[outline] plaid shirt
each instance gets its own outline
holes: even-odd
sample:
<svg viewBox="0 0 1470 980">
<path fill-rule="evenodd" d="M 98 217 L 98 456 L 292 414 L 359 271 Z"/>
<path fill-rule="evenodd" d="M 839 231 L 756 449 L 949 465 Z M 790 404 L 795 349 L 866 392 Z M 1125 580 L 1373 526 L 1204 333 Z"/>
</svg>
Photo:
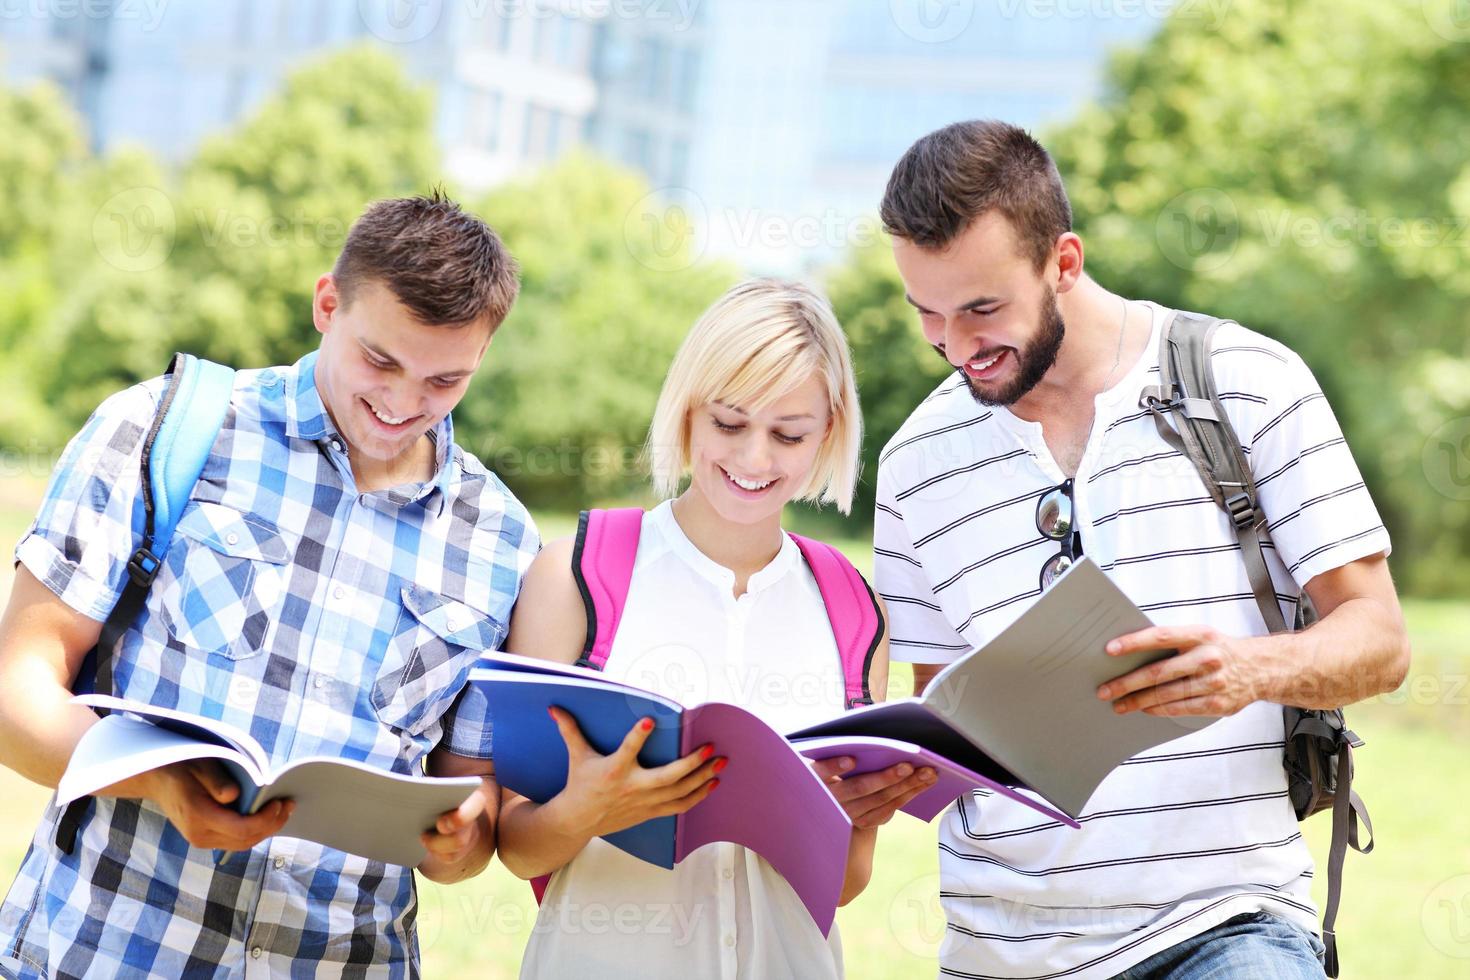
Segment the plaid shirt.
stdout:
<svg viewBox="0 0 1470 980">
<path fill-rule="evenodd" d="M 460 704 L 467 674 L 479 651 L 499 647 L 520 582 L 540 543 L 529 515 L 497 478 L 455 444 L 447 418 L 434 432 L 438 473 L 430 482 L 371 493 L 356 492 L 346 450 L 313 383 L 314 353 L 291 367 L 239 372 L 223 430 L 185 509 L 144 611 L 114 652 L 112 690 L 120 696 L 225 720 L 250 731 L 277 763 L 314 755 L 344 756 L 400 773 L 420 772 L 427 752 L 439 745 L 465 756 L 489 757 L 489 734 L 483 710 Z M 53 843 L 58 809 L 48 809 L 0 912 L 0 975 L 30 977 L 403 976 L 417 974 L 414 872 L 291 838 L 273 837 L 216 865 L 214 852 L 192 848 L 151 802 L 100 798 L 90 807 L 70 856 Z M 17 546 L 16 559 L 75 610 L 103 621 L 121 594 L 125 564 L 142 532 L 139 455 L 163 382 L 157 379 L 108 398 L 64 452 L 34 526 Z"/>
</svg>

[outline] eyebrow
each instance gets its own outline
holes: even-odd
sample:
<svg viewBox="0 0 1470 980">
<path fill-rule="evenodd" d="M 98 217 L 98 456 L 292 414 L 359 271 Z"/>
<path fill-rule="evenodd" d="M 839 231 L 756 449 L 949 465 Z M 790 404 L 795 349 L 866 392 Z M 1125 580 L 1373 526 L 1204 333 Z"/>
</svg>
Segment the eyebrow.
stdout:
<svg viewBox="0 0 1470 980">
<path fill-rule="evenodd" d="M 993 304 L 1001 301 L 999 297 L 989 296 L 981 296 L 964 303 L 957 307 L 955 311 L 968 311 L 979 307 Z M 914 300 L 909 294 L 905 293 L 905 300 L 916 309 L 922 312 L 929 312 L 926 308 Z"/>
<path fill-rule="evenodd" d="M 387 362 L 394 367 L 403 366 L 393 357 L 367 341 L 359 341 L 361 346 L 376 357 Z M 432 375 L 430 377 L 448 380 L 452 379 L 456 380 L 471 375 L 474 371 L 464 370 L 443 372 Z"/>
<path fill-rule="evenodd" d="M 798 414 L 783 416 L 776 420 L 782 422 L 806 420 L 815 420 L 816 416 L 811 413 Z M 717 400 L 716 403 L 729 410 L 744 417 L 748 417 L 748 413 L 739 407 L 733 406 Z"/>
</svg>

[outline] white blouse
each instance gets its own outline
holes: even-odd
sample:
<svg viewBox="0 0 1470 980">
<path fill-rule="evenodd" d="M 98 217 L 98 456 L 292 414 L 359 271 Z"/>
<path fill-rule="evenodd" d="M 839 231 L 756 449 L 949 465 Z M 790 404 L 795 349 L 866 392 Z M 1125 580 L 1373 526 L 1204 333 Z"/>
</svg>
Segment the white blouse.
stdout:
<svg viewBox="0 0 1470 980">
<path fill-rule="evenodd" d="M 740 846 L 723 842 L 698 849 L 670 872 L 637 859 L 596 838 L 578 856 L 552 876 L 521 966 L 522 978 L 582 977 L 586 980 L 798 977 L 813 980 L 844 975 L 837 926 L 824 938 L 792 888 L 762 858 Z M 750 578 L 746 594 L 734 597 L 735 575 L 700 552 L 678 526 L 668 501 L 645 515 L 628 600 L 604 672 L 688 704 L 721 700 L 745 706 L 781 732 L 831 717 L 843 708 L 843 680 L 837 649 L 817 585 L 793 540 L 785 534 L 778 556 Z M 715 746 L 715 752 L 739 766 L 739 746 Z M 717 786 L 706 805 L 720 805 Z"/>
</svg>

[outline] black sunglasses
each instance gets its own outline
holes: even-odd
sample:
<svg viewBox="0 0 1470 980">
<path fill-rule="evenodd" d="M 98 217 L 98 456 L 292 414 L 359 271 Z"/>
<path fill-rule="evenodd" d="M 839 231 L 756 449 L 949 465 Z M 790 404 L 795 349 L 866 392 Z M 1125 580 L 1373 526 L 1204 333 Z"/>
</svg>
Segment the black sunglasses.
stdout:
<svg viewBox="0 0 1470 980">
<path fill-rule="evenodd" d="M 1061 551 L 1049 559 L 1042 567 L 1039 583 L 1041 591 L 1049 588 L 1082 554 L 1080 536 L 1076 530 L 1074 518 L 1073 480 L 1069 479 L 1045 492 L 1038 500 L 1035 516 L 1036 528 L 1047 539 L 1063 542 Z"/>
</svg>

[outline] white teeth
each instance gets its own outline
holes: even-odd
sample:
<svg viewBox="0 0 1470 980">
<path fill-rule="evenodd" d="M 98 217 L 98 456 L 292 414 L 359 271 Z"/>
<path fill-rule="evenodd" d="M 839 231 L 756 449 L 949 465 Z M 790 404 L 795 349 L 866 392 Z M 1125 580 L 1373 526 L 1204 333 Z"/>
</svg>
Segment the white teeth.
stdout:
<svg viewBox="0 0 1470 980">
<path fill-rule="evenodd" d="M 981 372 L 991 367 L 1003 354 L 1004 350 L 984 361 L 971 361 L 969 365 L 972 371 Z"/>
<path fill-rule="evenodd" d="M 400 425 L 408 419 L 404 418 L 391 418 L 372 408 L 373 413 L 378 419 L 386 424 L 393 425 Z"/>
<path fill-rule="evenodd" d="M 725 471 L 725 475 L 733 482 L 740 487 L 749 491 L 756 491 L 763 490 L 775 481 L 756 482 L 744 480 Z"/>
</svg>

